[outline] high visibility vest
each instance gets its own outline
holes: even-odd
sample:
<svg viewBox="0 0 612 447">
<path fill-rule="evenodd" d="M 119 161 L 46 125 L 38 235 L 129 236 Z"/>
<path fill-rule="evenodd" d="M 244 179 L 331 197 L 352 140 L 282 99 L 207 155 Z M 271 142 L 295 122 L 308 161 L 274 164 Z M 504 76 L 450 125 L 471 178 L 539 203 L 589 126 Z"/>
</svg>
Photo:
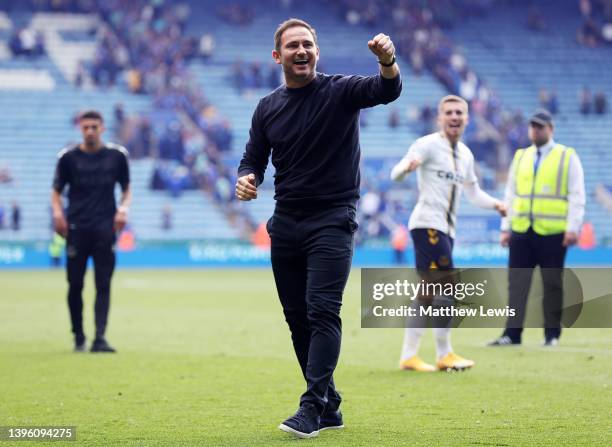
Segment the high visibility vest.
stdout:
<svg viewBox="0 0 612 447">
<path fill-rule="evenodd" d="M 568 199 L 568 177 L 570 157 L 576 151 L 572 148 L 557 144 L 552 149 L 545 158 L 540 160 L 538 169 L 534 177 L 534 166 L 537 150 L 535 146 L 517 150 L 512 164 L 515 176 L 515 195 L 512 205 L 512 230 L 524 234 L 531 226 L 538 235 L 551 235 L 565 232 L 567 225 Z"/>
</svg>

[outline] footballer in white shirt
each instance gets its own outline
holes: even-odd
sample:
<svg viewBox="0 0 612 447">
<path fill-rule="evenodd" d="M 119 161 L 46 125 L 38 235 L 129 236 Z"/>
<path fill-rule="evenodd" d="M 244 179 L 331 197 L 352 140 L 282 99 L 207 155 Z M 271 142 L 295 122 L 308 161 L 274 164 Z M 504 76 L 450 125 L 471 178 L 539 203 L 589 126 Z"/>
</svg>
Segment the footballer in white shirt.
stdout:
<svg viewBox="0 0 612 447">
<path fill-rule="evenodd" d="M 474 157 L 469 148 L 460 141 L 469 119 L 467 102 L 463 98 L 453 95 L 448 95 L 441 99 L 438 106 L 438 123 L 440 130 L 415 141 L 401 161 L 392 169 L 391 178 L 396 181 L 401 181 L 408 174 L 416 170 L 419 195 L 417 203 L 410 217 L 409 226 L 415 249 L 416 267 L 421 272 L 433 270 L 448 270 L 454 268 L 452 253 L 455 234 L 457 207 L 463 189 L 469 200 L 476 206 L 497 211 L 502 216 L 506 215 L 505 204 L 480 189 L 474 169 Z M 453 352 L 450 341 L 450 318 L 446 323 L 434 329 L 437 355 L 436 367 L 427 363 L 418 356 L 419 346 L 425 327 L 406 327 L 400 363 L 400 369 L 421 371 L 450 370 L 460 370 L 473 367 L 474 362 L 458 355 Z"/>
</svg>

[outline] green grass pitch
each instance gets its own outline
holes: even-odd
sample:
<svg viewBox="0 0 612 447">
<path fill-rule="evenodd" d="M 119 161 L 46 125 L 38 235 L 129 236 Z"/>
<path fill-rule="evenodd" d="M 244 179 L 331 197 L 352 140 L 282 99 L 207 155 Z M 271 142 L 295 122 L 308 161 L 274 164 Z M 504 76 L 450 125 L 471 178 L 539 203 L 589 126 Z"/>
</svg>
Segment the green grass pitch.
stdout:
<svg viewBox="0 0 612 447">
<path fill-rule="evenodd" d="M 488 348 L 483 345 L 500 332 L 492 329 L 453 331 L 453 344 L 457 352 L 476 361 L 476 367 L 470 372 L 421 374 L 398 371 L 397 366 L 403 331 L 396 329 L 361 329 L 359 319 L 359 269 L 354 269 L 346 291 L 343 310 L 344 339 L 336 380 L 344 398 L 345 430 L 323 433 L 314 440 L 295 440 L 277 429 L 279 422 L 294 412 L 304 387 L 269 270 L 188 270 L 144 271 L 123 269 L 114 278 L 108 339 L 119 351 L 117 355 L 72 354 L 63 270 L 34 272 L 0 271 L 0 425 L 77 425 L 77 445 L 122 446 L 126 445 L 279 446 L 305 444 L 327 446 L 435 446 L 612 445 L 610 410 L 612 406 L 612 330 L 566 330 L 559 348 L 541 348 L 541 330 L 527 330 L 523 347 Z M 93 332 L 93 281 L 89 272 L 85 294 L 85 321 L 89 342 Z M 434 361 L 433 337 L 429 330 L 423 342 L 423 358 Z"/>
</svg>

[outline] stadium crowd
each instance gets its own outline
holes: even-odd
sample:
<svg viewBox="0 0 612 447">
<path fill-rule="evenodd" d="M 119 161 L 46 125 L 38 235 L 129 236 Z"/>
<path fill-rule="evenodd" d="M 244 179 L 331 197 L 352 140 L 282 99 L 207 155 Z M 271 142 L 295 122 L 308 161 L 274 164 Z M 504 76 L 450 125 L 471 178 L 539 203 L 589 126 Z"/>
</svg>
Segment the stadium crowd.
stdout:
<svg viewBox="0 0 612 447">
<path fill-rule="evenodd" d="M 232 148 L 233 132 L 231 124 L 206 98 L 204 92 L 188 68 L 188 62 L 199 55 L 200 41 L 185 34 L 185 24 L 189 14 L 189 5 L 164 3 L 147 0 L 125 2 L 117 0 L 100 4 L 100 15 L 106 25 L 99 34 L 96 53 L 103 66 L 110 66 L 127 74 L 127 88 L 133 93 L 149 94 L 153 99 L 153 116 L 162 114 L 165 118 L 157 121 L 147 116 L 126 117 L 120 106 L 116 107 L 114 119 L 119 139 L 125 143 L 131 155 L 137 157 L 153 156 L 158 160 L 150 183 L 153 190 L 168 190 L 174 198 L 187 189 L 202 189 L 210 195 L 229 220 L 245 230 L 246 236 L 257 227 L 251 217 L 233 203 L 232 185 L 234 180 L 232 171 L 225 167 L 222 160 L 224 154 Z M 215 37 L 208 32 L 203 38 L 208 42 Z"/>
<path fill-rule="evenodd" d="M 257 61 L 246 64 L 241 60 L 237 60 L 234 64 L 232 68 L 231 82 L 239 93 L 249 95 L 254 89 L 266 88 L 272 90 L 278 87 L 281 83 L 281 73 L 276 64 L 271 64 L 264 67 L 261 62 Z"/>
<path fill-rule="evenodd" d="M 232 148 L 233 132 L 230 121 L 208 102 L 202 89 L 188 67 L 189 62 L 197 57 L 207 61 L 214 53 L 215 35 L 208 32 L 197 38 L 186 33 L 186 24 L 191 12 L 188 3 L 151 0 L 30 0 L 23 2 L 8 0 L 1 7 L 7 11 L 30 11 L 84 13 L 97 14 L 100 18 L 100 26 L 95 30 L 96 42 L 94 57 L 91 63 L 79 62 L 73 84 L 79 88 L 89 84 L 102 89 L 114 86 L 125 88 L 132 93 L 146 95 L 153 99 L 150 112 L 128 115 L 121 104 L 116 105 L 111 121 L 112 138 L 126 146 L 132 158 L 152 157 L 156 159 L 156 167 L 151 179 L 151 188 L 170 191 L 172 196 L 179 196 L 183 190 L 191 188 L 203 189 L 210 195 L 231 222 L 236 222 L 247 237 L 256 226 L 251 217 L 235 206 L 232 192 L 233 174 L 223 163 L 223 154 Z M 223 20 L 236 25 L 248 24 L 253 19 L 254 9 L 234 2 L 217 6 L 215 13 Z M 31 30 L 14 32 L 14 40 L 25 38 L 26 48 L 35 36 L 38 47 L 30 52 L 44 51 L 42 36 Z M 171 227 L 171 211 L 163 219 L 165 227 Z"/>
<path fill-rule="evenodd" d="M 501 170 L 507 166 L 513 149 L 529 142 L 525 130 L 526 119 L 521 111 L 511 111 L 504 108 L 498 95 L 469 65 L 466 57 L 462 52 L 444 32 L 457 21 L 470 16 L 487 14 L 494 6 L 491 0 L 465 0 L 454 2 L 443 0 L 429 0 L 416 4 L 401 1 L 359 0 L 343 0 L 341 13 L 349 24 L 379 27 L 388 22 L 387 18 L 391 17 L 392 33 L 397 43 L 397 50 L 410 64 L 417 76 L 427 70 L 444 86 L 449 93 L 463 96 L 470 104 L 471 122 L 466 131 L 465 140 L 472 150 L 476 159 L 485 163 L 491 168 Z M 417 123 L 421 130 L 431 128 L 435 113 L 431 104 L 427 104 L 419 111 Z"/>
<path fill-rule="evenodd" d="M 231 186 L 234 182 L 232 171 L 223 164 L 223 154 L 231 150 L 233 137 L 231 122 L 210 104 L 188 68 L 189 61 L 201 56 L 205 60 L 214 54 L 214 34 L 208 32 L 199 39 L 187 35 L 185 31 L 190 12 L 187 4 L 148 0 L 29 0 L 35 10 L 90 12 L 99 14 L 102 24 L 97 31 L 95 57 L 90 67 L 82 63 L 77 76 L 77 85 L 88 77 L 100 88 L 123 82 L 131 93 L 149 95 L 154 99 L 151 113 L 128 116 L 118 104 L 113 117 L 114 136 L 127 147 L 132 158 L 154 157 L 158 160 L 150 182 L 153 189 L 170 191 L 172 196 L 179 196 L 183 190 L 200 188 L 208 192 L 224 211 L 245 221 L 245 228 L 254 228 L 251 218 L 232 203 Z M 521 112 L 506 109 L 495 91 L 471 68 L 465 55 L 444 32 L 465 17 L 485 15 L 495 6 L 493 0 L 425 0 L 417 4 L 403 1 L 361 0 L 342 0 L 335 8 L 348 24 L 390 28 L 398 51 L 417 74 L 428 71 L 451 93 L 458 94 L 469 100 L 472 121 L 464 137 L 477 159 L 492 169 L 502 172 L 508 164 L 514 148 L 528 145 L 526 117 Z M 389 197 L 389 184 L 366 172 L 363 177 L 365 234 L 379 237 L 392 234 L 394 226 L 388 222 L 405 220 L 405 210 L 400 201 Z M 255 62 L 247 65 L 236 60 L 230 80 L 238 91 L 247 94 L 255 88 L 276 88 L 281 81 L 278 67 Z M 612 8 L 610 0 L 578 0 L 583 21 L 592 19 L 603 25 L 610 21 Z M 227 3 L 218 8 L 218 17 L 238 26 L 250 23 L 256 12 L 248 6 Z M 607 113 L 607 99 L 603 92 L 591 93 L 586 87 L 578 96 L 581 113 Z M 414 124 L 423 135 L 435 129 L 435 108 L 430 103 L 418 108 Z M 546 18 L 535 4 L 527 11 L 526 24 L 532 30 L 546 29 Z M 555 89 L 541 88 L 539 96 L 540 104 L 555 114 L 560 107 Z M 388 118 L 390 128 L 402 125 L 403 115 L 393 107 Z M 361 124 L 367 126 L 367 113 L 363 113 Z M 375 217 L 375 208 L 381 217 Z"/>
</svg>

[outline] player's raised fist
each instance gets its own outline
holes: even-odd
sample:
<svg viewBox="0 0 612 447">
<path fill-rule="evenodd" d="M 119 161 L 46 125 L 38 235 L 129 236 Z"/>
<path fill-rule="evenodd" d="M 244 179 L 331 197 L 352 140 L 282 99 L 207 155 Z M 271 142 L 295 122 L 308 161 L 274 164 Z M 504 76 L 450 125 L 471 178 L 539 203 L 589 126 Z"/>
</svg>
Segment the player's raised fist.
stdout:
<svg viewBox="0 0 612 447">
<path fill-rule="evenodd" d="M 368 41 L 368 46 L 370 50 L 374 54 L 378 57 L 378 60 L 384 64 L 390 63 L 393 59 L 395 52 L 394 45 L 389 36 L 380 33 Z"/>
</svg>

